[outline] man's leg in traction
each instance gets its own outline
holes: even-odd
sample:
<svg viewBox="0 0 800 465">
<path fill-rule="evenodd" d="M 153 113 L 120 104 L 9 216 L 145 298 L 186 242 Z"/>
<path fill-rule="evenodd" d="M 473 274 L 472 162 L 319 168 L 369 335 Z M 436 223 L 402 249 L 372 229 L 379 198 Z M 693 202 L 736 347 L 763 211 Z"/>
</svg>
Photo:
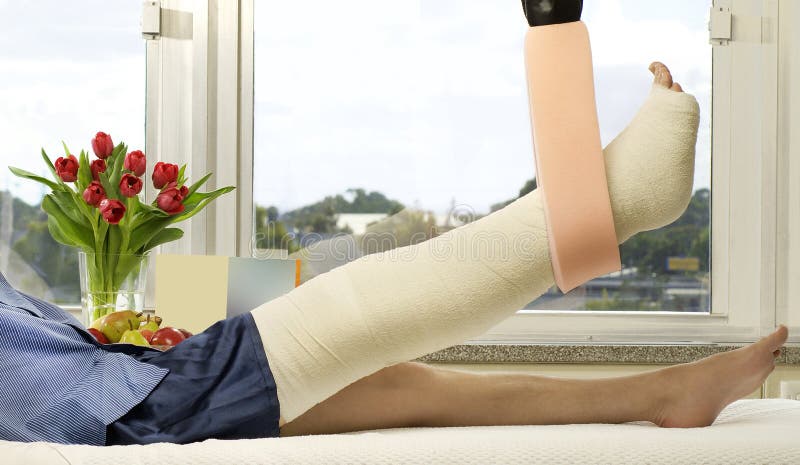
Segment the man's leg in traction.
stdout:
<svg viewBox="0 0 800 465">
<path fill-rule="evenodd" d="M 281 428 L 281 436 L 338 433 L 374 429 L 422 426 L 468 426 L 542 424 L 611 423 L 649 421 L 664 426 L 692 427 L 709 425 L 725 405 L 754 391 L 774 368 L 774 360 L 786 338 L 786 327 L 750 346 L 695 362 L 630 376 L 589 380 L 562 379 L 522 374 L 476 374 L 440 369 L 417 363 L 403 363 L 383 369 L 350 385 Z"/>
<path fill-rule="evenodd" d="M 538 189 L 499 211 L 422 244 L 367 256 L 314 278 L 288 294 L 252 310 L 274 376 L 283 418 L 288 422 L 350 384 L 381 369 L 478 336 L 545 292 L 553 283 L 544 215 Z M 656 228 L 672 222 L 683 212 L 691 196 L 699 108 L 694 98 L 679 91 L 665 66 L 656 63 L 651 69 L 655 76 L 653 91 L 632 123 L 603 151 L 617 236 L 621 242 L 637 232 Z"/>
</svg>

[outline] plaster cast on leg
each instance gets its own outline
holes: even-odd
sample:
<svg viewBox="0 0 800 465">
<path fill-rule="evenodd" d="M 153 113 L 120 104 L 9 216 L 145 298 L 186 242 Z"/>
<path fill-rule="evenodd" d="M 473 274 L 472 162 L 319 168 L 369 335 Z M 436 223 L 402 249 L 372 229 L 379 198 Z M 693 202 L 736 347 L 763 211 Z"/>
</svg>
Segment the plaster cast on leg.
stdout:
<svg viewBox="0 0 800 465">
<path fill-rule="evenodd" d="M 288 422 L 351 383 L 389 365 L 413 359 L 479 335 L 546 291 L 553 283 L 545 221 L 539 191 L 534 191 L 498 212 L 419 245 L 367 256 L 314 278 L 288 294 L 252 310 L 277 384 L 282 417 Z M 653 86 L 652 93 L 629 127 L 603 151 L 618 238 L 622 241 L 639 231 L 660 227 L 676 219 L 684 211 L 691 194 L 699 106 L 692 96 Z"/>
</svg>

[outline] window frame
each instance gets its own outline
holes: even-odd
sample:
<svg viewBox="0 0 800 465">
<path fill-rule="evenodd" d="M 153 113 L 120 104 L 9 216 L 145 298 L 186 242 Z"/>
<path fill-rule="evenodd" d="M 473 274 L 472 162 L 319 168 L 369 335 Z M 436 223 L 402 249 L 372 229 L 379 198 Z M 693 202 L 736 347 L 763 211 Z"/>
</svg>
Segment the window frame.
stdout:
<svg viewBox="0 0 800 465">
<path fill-rule="evenodd" d="M 711 313 L 544 311 L 520 311 L 472 341 L 477 343 L 614 342 L 687 342 L 712 343 L 753 341 L 776 326 L 776 279 L 778 179 L 778 0 L 714 0 L 714 7 L 730 8 L 733 15 L 733 42 L 713 46 L 712 127 Z M 236 195 L 214 203 L 186 227 L 188 238 L 170 247 L 169 252 L 251 256 L 253 196 L 253 0 L 240 0 L 232 2 L 161 0 L 163 8 L 182 8 L 192 12 L 191 30 L 193 47 L 188 51 L 163 31 L 157 47 L 153 45 L 154 61 L 160 65 L 150 70 L 152 48 L 148 46 L 148 151 L 162 161 L 189 162 L 194 169 L 215 171 L 216 185 L 237 184 Z M 165 87 L 182 94 L 174 109 L 165 98 Z M 188 90 L 170 86 L 170 80 L 188 78 L 192 81 Z M 168 151 L 167 146 L 180 147 L 179 137 L 189 138 L 192 147 Z M 151 120 L 150 101 L 157 102 Z M 172 26 L 162 15 L 162 28 Z M 151 85 L 158 95 L 150 95 Z"/>
<path fill-rule="evenodd" d="M 790 335 L 800 333 L 800 289 L 796 284 L 800 275 L 800 248 L 792 245 L 800 239 L 800 208 L 800 192 L 793 181 L 800 178 L 800 163 L 792 163 L 800 153 L 800 138 L 792 136 L 800 133 L 800 93 L 797 92 L 796 77 L 800 70 L 800 32 L 796 25 L 800 19 L 800 6 L 795 2 L 782 0 L 777 4 L 780 12 L 777 23 L 778 33 L 778 108 L 777 147 L 778 157 L 776 191 L 777 202 L 776 287 L 776 321 L 790 325 Z"/>
</svg>

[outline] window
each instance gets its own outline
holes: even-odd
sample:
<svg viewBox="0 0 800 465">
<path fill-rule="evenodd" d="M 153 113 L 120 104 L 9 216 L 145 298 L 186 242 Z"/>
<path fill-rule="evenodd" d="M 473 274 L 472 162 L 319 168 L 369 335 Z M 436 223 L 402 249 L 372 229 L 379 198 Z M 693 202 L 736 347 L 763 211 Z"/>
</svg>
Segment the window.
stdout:
<svg viewBox="0 0 800 465">
<path fill-rule="evenodd" d="M 321 241 L 338 241 L 327 260 L 311 262 L 307 278 L 363 255 L 425 239 L 494 211 L 535 187 L 522 44 L 526 24 L 519 3 L 436 1 L 398 3 L 352 0 L 343 2 L 314 2 L 310 16 L 308 2 L 255 1 L 254 9 L 254 185 L 256 254 L 291 253 L 305 247 L 318 248 Z M 555 287 L 525 308 L 533 310 L 572 310 L 710 312 L 711 56 L 707 25 L 709 3 L 687 0 L 661 5 L 630 0 L 586 2 L 583 17 L 591 34 L 602 139 L 604 146 L 625 127 L 646 97 L 652 80 L 646 66 L 655 59 L 665 62 L 685 89 L 697 96 L 702 110 L 693 199 L 685 215 L 661 230 L 638 235 L 622 247 L 623 271 L 591 281 L 564 296 Z M 366 238 L 373 232 L 382 232 L 380 244 Z"/>
<path fill-rule="evenodd" d="M 45 192 L 38 184 L 14 177 L 5 166 L 15 166 L 43 175 L 49 175 L 39 155 L 42 146 L 53 159 L 63 155 L 62 139 L 75 155 L 83 149 L 91 150 L 91 138 L 100 130 L 110 133 L 116 142 L 123 140 L 131 147 L 144 147 L 145 52 L 138 25 L 141 2 L 125 1 L 108 8 L 107 2 L 97 0 L 63 1 L 49 0 L 33 2 L 1 2 L 0 7 L 0 42 L 6 45 L 0 51 L 0 99 L 4 107 L 0 114 L 0 138 L 3 142 L 2 168 L 0 172 L 0 271 L 16 286 L 25 291 L 58 303 L 78 303 L 80 299 L 76 250 L 54 243 L 47 230 L 46 217 L 38 206 Z"/>
<path fill-rule="evenodd" d="M 161 160 L 213 171 L 219 185 L 238 184 L 236 193 L 191 220 L 179 248 L 181 252 L 271 256 L 334 238 L 346 253 L 315 265 L 307 278 L 365 252 L 349 245 L 376 222 L 403 207 L 388 225 L 399 245 L 420 230 L 437 232 L 490 211 L 492 205 L 515 198 L 533 173 L 520 43 L 526 26 L 518 4 L 426 1 L 392 5 L 390 17 L 377 2 L 302 3 L 242 0 L 235 2 L 195 2 L 162 12 L 162 36 L 148 44 L 148 65 L 148 116 L 148 144 Z M 662 270 L 638 280 L 644 295 L 610 289 L 591 299 L 582 294 L 572 310 L 522 310 L 475 340 L 493 342 L 638 341 L 743 342 L 753 340 L 793 313 L 791 255 L 776 262 L 776 256 L 788 248 L 797 218 L 779 214 L 796 204 L 781 192 L 791 188 L 789 102 L 793 29 L 773 25 L 794 23 L 797 9 L 778 7 L 777 2 L 714 0 L 714 8 L 733 14 L 733 38 L 709 47 L 706 29 L 709 5 L 684 1 L 663 5 L 619 0 L 587 3 L 584 17 L 592 33 L 603 142 L 623 127 L 647 92 L 650 76 L 642 66 L 657 58 L 670 65 L 682 85 L 698 97 L 704 115 L 698 145 L 694 218 L 682 218 L 690 227 L 666 239 L 684 237 L 676 255 L 678 268 L 698 263 L 698 270 Z M 709 214 L 704 202 L 710 203 L 710 267 L 703 259 L 703 232 Z M 594 311 L 577 310 L 591 300 L 598 301 Z"/>
</svg>

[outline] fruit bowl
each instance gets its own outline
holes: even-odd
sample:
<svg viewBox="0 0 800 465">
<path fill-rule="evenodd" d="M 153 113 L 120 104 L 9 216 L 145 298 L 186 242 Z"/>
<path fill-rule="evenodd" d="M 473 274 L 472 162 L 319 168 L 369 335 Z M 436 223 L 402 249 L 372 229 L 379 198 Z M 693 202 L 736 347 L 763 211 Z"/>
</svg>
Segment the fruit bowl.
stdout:
<svg viewBox="0 0 800 465">
<path fill-rule="evenodd" d="M 193 335 L 186 330 L 162 325 L 162 318 L 151 314 L 146 314 L 129 310 L 123 310 L 106 315 L 93 322 L 88 331 L 99 343 L 106 344 L 123 343 L 146 347 L 151 347 L 161 351 L 168 350 Z"/>
</svg>

